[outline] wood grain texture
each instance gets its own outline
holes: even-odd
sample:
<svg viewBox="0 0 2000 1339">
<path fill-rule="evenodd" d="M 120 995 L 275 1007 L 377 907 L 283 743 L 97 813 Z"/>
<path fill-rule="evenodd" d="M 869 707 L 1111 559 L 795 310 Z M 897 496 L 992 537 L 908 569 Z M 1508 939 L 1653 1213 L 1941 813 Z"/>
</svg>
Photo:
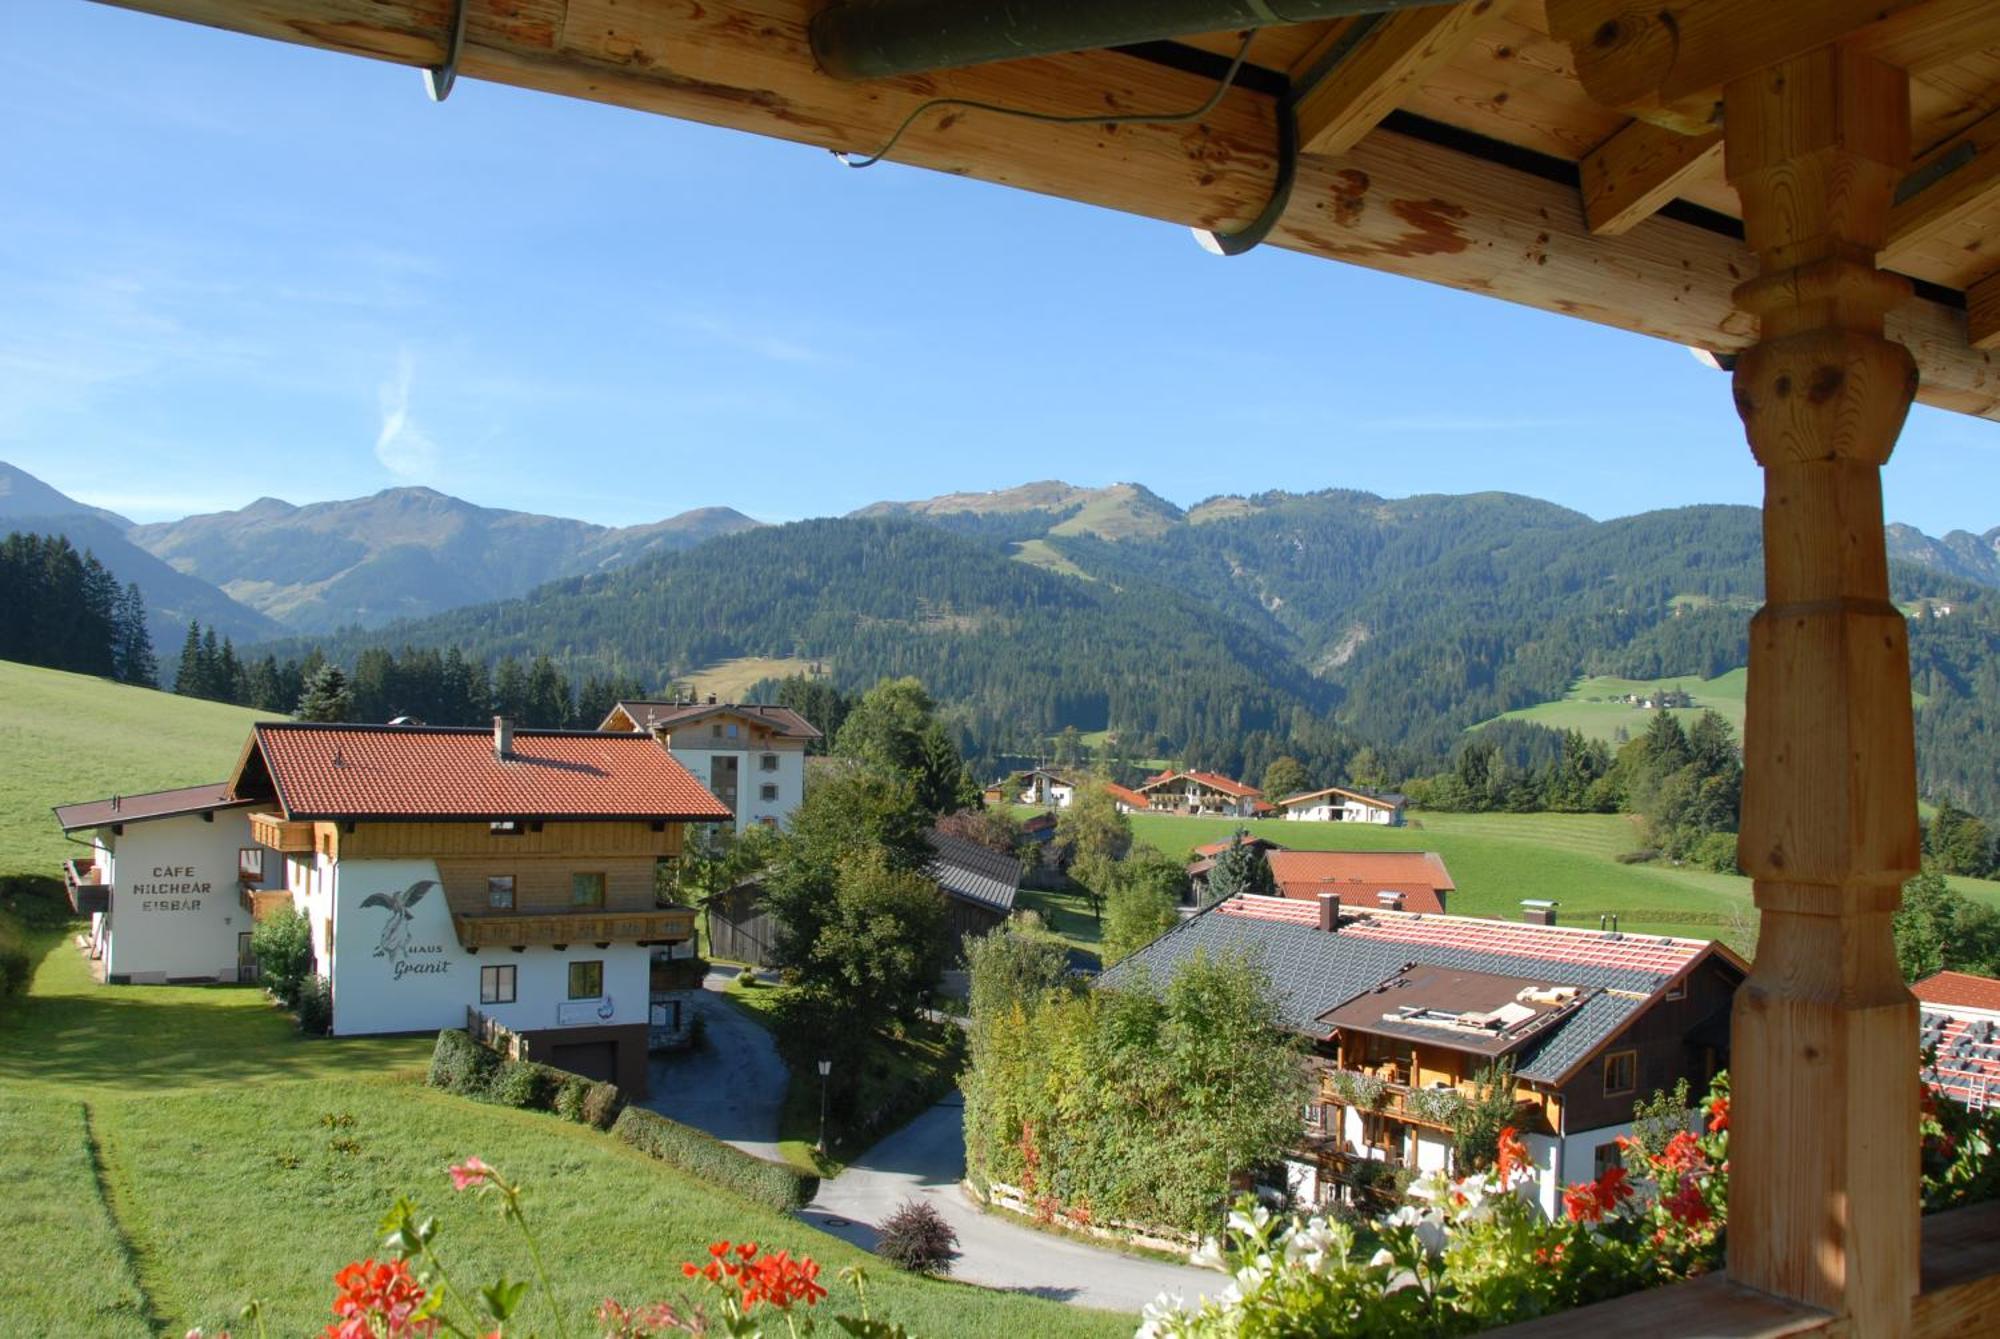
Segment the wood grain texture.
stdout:
<svg viewBox="0 0 2000 1339">
<path fill-rule="evenodd" d="M 721 0 L 699 5 L 630 0 L 470 0 L 462 74 L 832 148 L 870 151 L 924 98 L 949 93 L 1074 114 L 1195 106 L 1211 91 L 1208 80 L 1111 52 L 997 64 L 933 77 L 845 85 L 814 72 L 805 38 L 806 0 Z M 1754 333 L 1729 294 L 1754 268 L 1747 248 L 1727 238 L 1655 217 L 1620 237 L 1591 238 L 1575 190 L 1453 151 L 1376 132 L 1345 156 L 1304 156 L 1292 201 L 1274 243 L 1714 350 L 1741 349 Z M 898 160 L 1209 230 L 1238 228 L 1260 212 L 1276 177 L 1274 109 L 1268 98 L 1236 89 L 1199 126 L 1042 126 L 949 108 L 921 117 L 896 152 Z M 124 0 L 125 6 L 414 65 L 441 58 L 444 3 L 431 0 Z M 1963 412 L 2000 416 L 2000 371 L 1990 354 L 1966 347 L 1961 312 L 1917 302 L 1900 311 L 1892 328 L 1920 357 L 1926 402 Z M 1574 152 L 1599 142 L 1617 122 L 1610 115 Z M 1559 70 L 1538 68 L 1534 77 L 1561 80 Z"/>
<path fill-rule="evenodd" d="M 1489 21 L 1504 14 L 1510 0 L 1465 0 L 1455 6 L 1407 10 L 1384 17 L 1334 69 L 1300 94 L 1296 108 L 1300 146 L 1305 153 L 1341 154 L 1360 142 L 1430 74 L 1451 60 Z"/>
<path fill-rule="evenodd" d="M 1907 1335 L 1919 1281 L 1917 1007 L 1897 968 L 1890 919 L 1919 855 L 1906 622 L 1889 597 L 1880 479 L 1917 384 L 1910 353 L 1883 335 L 1886 312 L 1908 300 L 1908 284 L 1873 268 L 1908 152 L 1908 76 L 1899 68 L 1828 46 L 1737 78 L 1726 86 L 1726 172 L 1739 194 L 1760 274 L 1736 290 L 1760 335 L 1734 367 L 1734 393 L 1752 451 L 1763 468 L 1766 604 L 1752 620 L 1739 861 L 1751 875 L 1761 918 L 1758 955 L 1733 1013 L 1729 1273 L 1732 1280 L 1848 1318 L 1858 1335 Z"/>
<path fill-rule="evenodd" d="M 2000 110 L 1987 115 L 1963 133 L 1932 150 L 1916 163 L 1912 173 L 1934 172 L 1941 167 L 1949 168 L 1913 195 L 1892 207 L 1884 263 L 1891 263 L 1900 252 L 1920 246 L 1969 219 L 2000 200 Z"/>
<path fill-rule="evenodd" d="M 1966 321 L 1968 342 L 1974 349 L 1988 351 L 2000 350 L 2000 274 L 1975 282 L 1967 291 Z"/>
<path fill-rule="evenodd" d="M 1580 164 L 1581 187 L 1589 230 L 1596 235 L 1619 235 L 1658 211 L 1663 204 L 1679 195 L 1690 181 L 1716 172 L 1721 164 L 1722 138 L 1719 132 L 1698 136 L 1688 136 L 1636 120 L 1587 155 Z"/>
</svg>

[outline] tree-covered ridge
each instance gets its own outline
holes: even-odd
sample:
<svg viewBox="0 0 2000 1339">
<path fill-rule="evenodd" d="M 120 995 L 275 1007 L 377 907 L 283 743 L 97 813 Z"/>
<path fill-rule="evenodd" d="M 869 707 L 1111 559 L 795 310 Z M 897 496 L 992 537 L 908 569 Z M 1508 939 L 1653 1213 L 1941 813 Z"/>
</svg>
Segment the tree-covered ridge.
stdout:
<svg viewBox="0 0 2000 1339">
<path fill-rule="evenodd" d="M 827 656 L 848 688 L 913 675 L 950 708 L 954 727 L 983 750 L 1037 751 L 1040 739 L 1067 724 L 1166 741 L 1181 749 L 1239 749 L 1251 733 L 1327 742 L 1321 715 L 1334 696 L 1274 639 L 1166 585 L 1079 582 L 1011 561 L 1003 548 L 906 519 L 851 518 L 802 522 L 729 536 L 688 553 L 664 555 L 612 573 L 553 584 L 525 598 L 329 639 L 326 653 L 346 663 L 370 645 L 458 646 L 473 661 L 548 653 L 576 675 L 594 673 L 665 683 L 705 664 L 745 656 Z M 280 654 L 303 654 L 303 645 L 278 648 Z"/>
<path fill-rule="evenodd" d="M 120 585 L 113 573 L 90 552 L 79 553 L 66 537 L 13 532 L 0 541 L 0 636 L 0 659 L 107 677 L 149 688 L 157 683 L 157 667 L 140 590 L 136 584 Z"/>
</svg>

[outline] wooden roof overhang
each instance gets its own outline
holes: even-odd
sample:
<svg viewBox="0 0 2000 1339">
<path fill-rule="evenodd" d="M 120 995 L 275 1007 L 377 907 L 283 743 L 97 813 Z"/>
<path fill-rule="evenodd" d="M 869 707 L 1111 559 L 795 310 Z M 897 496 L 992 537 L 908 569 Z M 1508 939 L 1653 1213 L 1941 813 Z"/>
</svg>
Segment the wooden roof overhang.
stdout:
<svg viewBox="0 0 2000 1339">
<path fill-rule="evenodd" d="M 1765 606 L 1751 625 L 1741 858 L 1760 909 L 1759 955 L 1735 1001 L 1729 1275 L 1536 1323 L 1533 1333 L 1951 1335 L 2000 1331 L 2000 1204 L 1918 1221 L 1916 1002 L 1897 972 L 1889 919 L 1919 855 L 1906 624 L 1889 597 L 1879 478 L 1913 397 L 1947 410 L 2000 419 L 2000 97 L 2000 0 L 1464 0 L 1264 29 L 1197 33 L 1180 21 L 1199 0 L 1075 0 L 1073 5 L 966 0 L 111 0 L 134 9 L 425 69 L 439 94 L 459 74 L 867 155 L 894 141 L 894 160 L 1359 264 L 1705 349 L 1731 364 L 1734 403 L 1765 480 Z M 964 65 L 964 50 L 895 78 L 837 79 L 814 57 L 812 19 L 832 2 L 961 31 L 1034 13 L 1051 30 L 1117 32 L 1120 45 Z M 1152 5 L 1181 17 L 1151 37 L 1126 22 Z M 1217 92 L 1239 50 L 1249 64 Z"/>
<path fill-rule="evenodd" d="M 1270 203 L 1280 170 L 1279 103 L 1295 101 L 1300 151 L 1288 204 L 1269 235 L 1270 244 L 1480 293 L 1726 354 L 1752 341 L 1755 323 L 1732 303 L 1731 291 L 1756 270 L 1712 127 L 1690 137 L 1600 102 L 1580 79 L 1570 48 L 1552 34 L 1548 0 L 1466 0 L 1463 4 L 1258 31 L 1245 70 L 1210 113 L 1192 124 L 1050 125 L 952 106 L 921 115 L 897 143 L 892 159 L 1221 233 L 1247 228 Z M 465 0 L 456 73 L 860 154 L 873 153 L 922 102 L 952 96 L 1070 117 L 1184 111 L 1209 98 L 1241 36 L 1227 32 L 866 81 L 835 80 L 817 67 L 808 31 L 815 0 Z M 1890 333 L 1917 355 L 1925 403 L 2000 418 L 2000 366 L 1982 345 L 2000 340 L 2000 283 L 2000 248 L 1986 244 L 2000 219 L 2000 7 L 1987 0 L 1706 0 L 1757 20 L 1743 25 L 1753 58 L 1802 49 L 1828 29 L 1909 73 L 1916 167 L 1882 261 L 1918 283 L 1918 296 L 1890 316 Z M 421 68 L 447 62 L 460 0 L 113 0 L 124 7 Z M 1715 102 L 1712 83 L 1691 96 Z"/>
</svg>

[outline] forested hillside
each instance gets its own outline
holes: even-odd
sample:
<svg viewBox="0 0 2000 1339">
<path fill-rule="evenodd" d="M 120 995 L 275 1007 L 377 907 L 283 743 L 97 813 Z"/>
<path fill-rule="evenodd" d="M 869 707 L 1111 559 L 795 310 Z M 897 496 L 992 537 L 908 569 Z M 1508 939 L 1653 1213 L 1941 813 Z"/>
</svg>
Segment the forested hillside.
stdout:
<svg viewBox="0 0 2000 1339">
<path fill-rule="evenodd" d="M 348 667 L 369 647 L 461 648 L 475 662 L 548 655 L 570 677 L 663 685 L 702 667 L 741 657 L 798 657 L 832 664 L 838 686 L 854 691 L 883 676 L 917 675 L 943 704 L 967 754 L 980 761 L 1041 753 L 1058 730 L 1111 731 L 1123 758 L 1167 757 L 1254 778 L 1279 754 L 1298 756 L 1315 776 L 1341 776 L 1364 742 L 1388 780 L 1434 773 L 1460 750 L 1468 728 L 1505 712 L 1560 698 L 1580 676 L 1716 676 L 1746 662 L 1748 617 L 1762 597 L 1759 515 L 1747 507 L 1690 507 L 1601 522 L 1551 504 L 1505 493 L 1386 500 L 1358 491 L 1216 499 L 1176 516 L 1135 486 L 1086 491 L 1037 484 L 972 505 L 896 504 L 862 516 L 759 529 L 599 575 L 551 583 L 526 597 L 338 636 L 321 644 Z M 1896 594 L 1925 615 L 1911 622 L 1925 794 L 2000 815 L 2000 722 L 1991 718 L 1996 686 L 1995 592 L 1933 569 L 1897 563 Z M 1525 763 L 1557 753 L 1559 739 L 1517 722 L 1496 741 Z M 312 642 L 264 648 L 303 657 Z"/>
<path fill-rule="evenodd" d="M 831 657 L 844 684 L 867 685 L 881 677 L 915 675 L 951 710 L 954 724 L 978 752 L 1037 751 L 1045 737 L 1068 724 L 1226 759 L 1259 735 L 1266 750 L 1287 739 L 1338 766 L 1342 750 L 1321 722 L 1337 691 L 1305 670 L 1282 641 L 1176 590 L 1143 580 L 1117 586 L 1058 576 L 1009 559 L 1004 548 L 903 518 L 851 518 L 808 521 L 744 533 L 599 576 L 554 583 L 528 597 L 322 641 L 329 655 L 347 664 L 367 645 L 459 646 L 479 660 L 547 652 L 571 668 L 664 683 L 695 668 L 744 655 Z M 304 654 L 306 643 L 276 647 L 280 656 Z"/>
</svg>

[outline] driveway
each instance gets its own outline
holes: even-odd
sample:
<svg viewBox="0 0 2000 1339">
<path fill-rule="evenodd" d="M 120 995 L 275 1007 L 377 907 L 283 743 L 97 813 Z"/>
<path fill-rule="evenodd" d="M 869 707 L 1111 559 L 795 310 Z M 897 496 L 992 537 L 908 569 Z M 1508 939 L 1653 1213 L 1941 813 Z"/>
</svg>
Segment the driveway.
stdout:
<svg viewBox="0 0 2000 1339">
<path fill-rule="evenodd" d="M 718 997 L 732 978 L 728 972 L 710 972 L 692 1006 L 703 1020 L 704 1037 L 700 1046 L 691 1051 L 653 1057 L 649 1063 L 650 1098 L 639 1104 L 679 1122 L 701 1129 L 756 1156 L 781 1161 L 776 1144 L 780 1114 L 789 1076 L 769 1033 Z"/>
<path fill-rule="evenodd" d="M 962 1281 L 1115 1311 L 1137 1312 L 1165 1290 L 1191 1298 L 1220 1292 L 1230 1280 L 1218 1272 L 1125 1255 L 1111 1249 L 1043 1232 L 977 1208 L 959 1190 L 964 1168 L 963 1097 L 955 1093 L 848 1165 L 837 1179 L 822 1183 L 818 1198 L 799 1215 L 814 1226 L 872 1251 L 878 1224 L 909 1197 L 930 1200 L 958 1233 L 960 1254 L 950 1276 Z"/>
</svg>

